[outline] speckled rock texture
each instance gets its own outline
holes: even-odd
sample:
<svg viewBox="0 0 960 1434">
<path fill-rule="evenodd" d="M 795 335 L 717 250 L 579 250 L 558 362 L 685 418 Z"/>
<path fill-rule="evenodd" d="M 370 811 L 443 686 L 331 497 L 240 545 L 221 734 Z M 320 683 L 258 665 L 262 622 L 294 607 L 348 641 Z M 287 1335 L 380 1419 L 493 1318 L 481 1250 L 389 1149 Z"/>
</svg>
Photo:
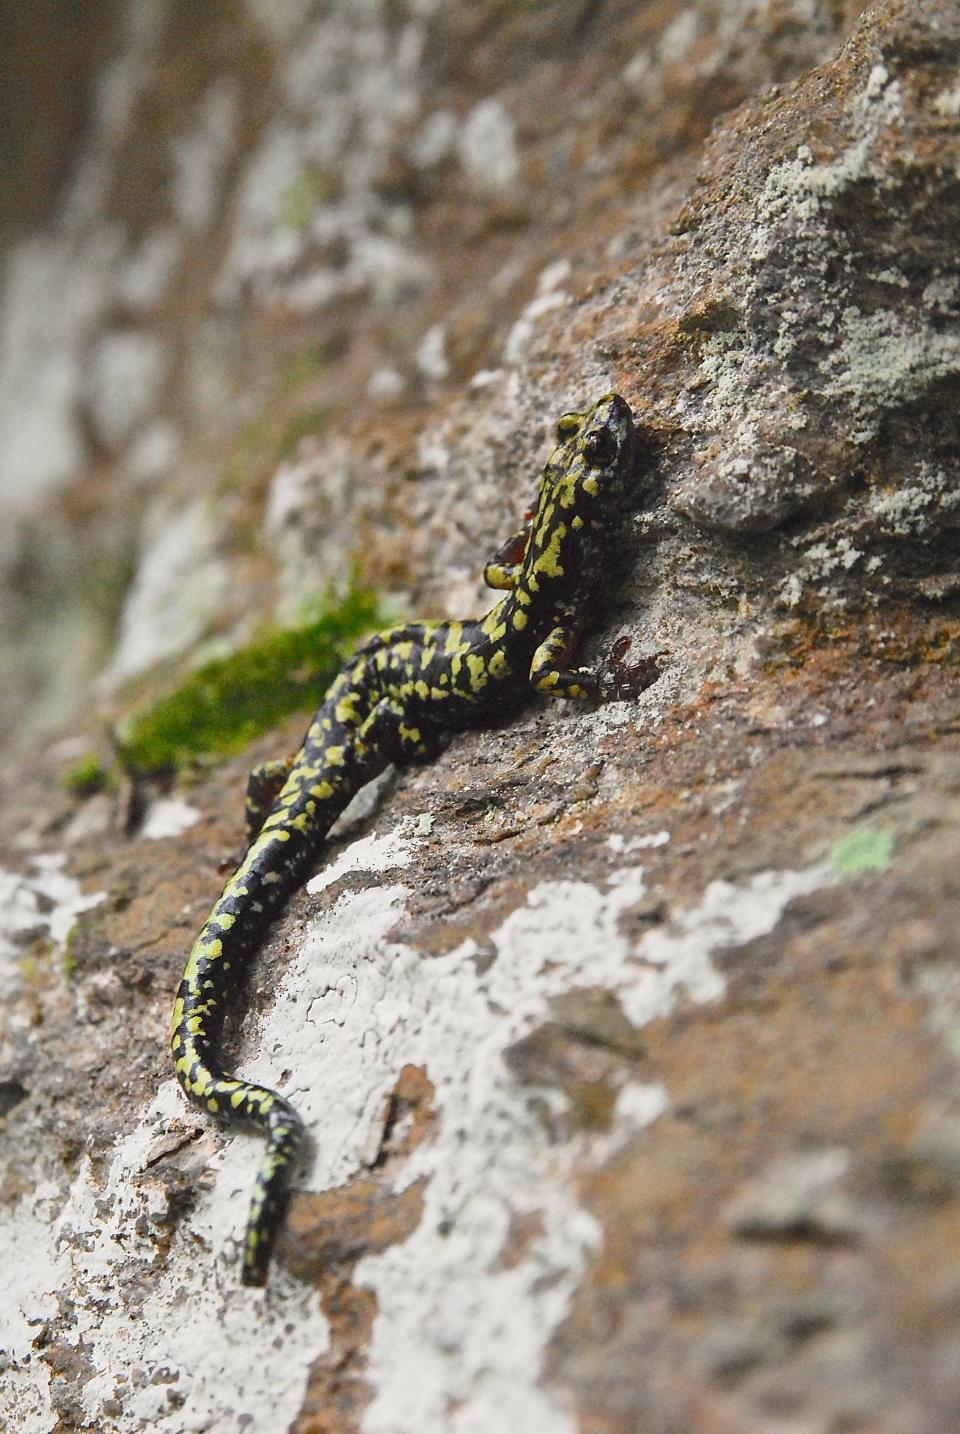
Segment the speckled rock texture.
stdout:
<svg viewBox="0 0 960 1434">
<path fill-rule="evenodd" d="M 258 1434 L 950 1434 L 960 1426 L 960 9 L 948 0 L 735 0 L 457 5 L 450 0 L 233 1 L 217 7 L 116 0 L 84 31 L 72 6 L 8 6 L 4 37 L 23 58 L 8 106 L 48 97 L 47 145 L 13 145 L 0 325 L 0 613 L 8 746 L 0 811 L 0 1423 L 25 1433 L 248 1430 Z M 390 777 L 356 805 L 258 957 L 227 1031 L 239 1068 L 291 1096 L 312 1134 L 267 1291 L 240 1289 L 238 1251 L 259 1141 L 215 1126 L 185 1104 L 169 1073 L 168 1011 L 186 951 L 239 847 L 245 770 L 297 744 L 296 719 L 233 759 L 145 787 L 71 798 L 60 777 L 134 701 L 356 569 L 402 610 L 452 616 L 481 609 L 480 567 L 524 512 L 558 412 L 614 387 L 631 402 L 645 437 L 615 603 L 584 641 L 583 660 L 602 663 L 621 634 L 660 674 L 638 698 L 581 711 L 535 699 L 516 721 L 458 737 L 434 763 Z"/>
</svg>

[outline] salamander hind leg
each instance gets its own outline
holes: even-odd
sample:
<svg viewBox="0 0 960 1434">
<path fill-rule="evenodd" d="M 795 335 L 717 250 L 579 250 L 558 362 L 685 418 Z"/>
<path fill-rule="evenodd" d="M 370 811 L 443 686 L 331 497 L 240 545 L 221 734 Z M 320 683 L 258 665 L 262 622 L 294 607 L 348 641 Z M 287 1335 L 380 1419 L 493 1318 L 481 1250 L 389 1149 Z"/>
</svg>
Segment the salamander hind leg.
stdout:
<svg viewBox="0 0 960 1434">
<path fill-rule="evenodd" d="M 267 816 L 284 784 L 293 764 L 294 756 L 274 759 L 259 764 L 250 771 L 245 801 L 245 828 L 247 844 L 252 843 L 260 831 Z"/>
<path fill-rule="evenodd" d="M 529 680 L 536 690 L 550 695 L 577 700 L 594 700 L 598 694 L 598 681 L 595 673 L 585 669 L 570 669 L 567 663 L 573 647 L 573 637 L 569 628 L 559 625 L 554 627 L 547 637 L 534 652 L 530 667 Z"/>
<path fill-rule="evenodd" d="M 511 536 L 492 556 L 485 565 L 482 574 L 485 585 L 495 590 L 509 590 L 515 587 L 520 573 L 529 538 L 530 527 L 528 522 L 524 527 Z"/>
<path fill-rule="evenodd" d="M 443 745 L 442 740 L 433 731 L 429 731 L 406 711 L 401 697 L 388 696 L 381 699 L 359 728 L 357 740 L 358 749 L 365 752 L 367 763 L 381 771 L 390 762 L 401 764 L 428 760 L 437 754 Z"/>
</svg>

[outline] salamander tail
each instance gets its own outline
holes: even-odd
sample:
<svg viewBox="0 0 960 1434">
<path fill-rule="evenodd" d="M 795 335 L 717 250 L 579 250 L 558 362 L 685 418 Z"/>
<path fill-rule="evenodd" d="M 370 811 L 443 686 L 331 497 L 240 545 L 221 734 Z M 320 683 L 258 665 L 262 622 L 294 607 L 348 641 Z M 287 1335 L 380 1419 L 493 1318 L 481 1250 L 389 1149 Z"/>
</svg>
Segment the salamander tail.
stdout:
<svg viewBox="0 0 960 1434">
<path fill-rule="evenodd" d="M 267 1133 L 267 1146 L 256 1177 L 250 1208 L 245 1240 L 242 1281 L 245 1286 L 262 1287 L 266 1283 L 268 1268 L 274 1244 L 284 1217 L 289 1197 L 289 1183 L 293 1165 L 303 1142 L 304 1128 L 301 1119 L 287 1102 L 272 1092 L 256 1087 L 250 1087 L 256 1095 L 272 1098 L 263 1122 Z"/>
</svg>

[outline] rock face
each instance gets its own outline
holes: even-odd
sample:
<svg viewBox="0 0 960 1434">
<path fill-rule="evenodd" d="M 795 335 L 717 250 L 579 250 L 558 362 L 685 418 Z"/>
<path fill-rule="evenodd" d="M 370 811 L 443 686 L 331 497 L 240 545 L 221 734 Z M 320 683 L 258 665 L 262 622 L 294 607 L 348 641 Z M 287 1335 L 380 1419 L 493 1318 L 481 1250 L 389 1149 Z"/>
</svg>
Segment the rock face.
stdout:
<svg viewBox="0 0 960 1434">
<path fill-rule="evenodd" d="M 19 161 L 0 337 L 3 663 L 20 690 L 16 760 L 1 775 L 0 1247 L 10 1282 L 0 1312 L 1 1419 L 21 1431 L 287 1429 L 303 1434 L 524 1430 L 526 1434 L 948 1434 L 960 1424 L 960 877 L 960 434 L 960 7 L 946 0 L 662 4 L 236 3 L 212 8 L 134 0 L 106 8 L 79 50 L 44 7 L 8 7 L 27 95 L 49 91 L 48 55 L 70 51 L 69 83 L 47 121 L 71 162 Z M 459 738 L 432 765 L 403 773 L 352 814 L 263 949 L 229 1030 L 239 1067 L 292 1096 L 314 1137 L 265 1294 L 239 1288 L 236 1252 L 260 1145 L 188 1110 L 169 1074 L 170 993 L 239 835 L 245 769 L 297 743 L 298 720 L 169 790 L 70 798 L 59 775 L 115 715 L 186 653 L 239 642 L 265 611 L 290 619 L 303 598 L 352 569 L 428 614 L 479 610 L 479 568 L 524 511 L 557 413 L 613 387 L 632 404 L 646 439 L 617 601 L 584 648 L 594 662 L 624 633 L 661 674 L 638 699 L 581 712 L 534 700 L 519 721 Z M 35 734 L 69 719 L 71 734 L 44 748 Z"/>
</svg>

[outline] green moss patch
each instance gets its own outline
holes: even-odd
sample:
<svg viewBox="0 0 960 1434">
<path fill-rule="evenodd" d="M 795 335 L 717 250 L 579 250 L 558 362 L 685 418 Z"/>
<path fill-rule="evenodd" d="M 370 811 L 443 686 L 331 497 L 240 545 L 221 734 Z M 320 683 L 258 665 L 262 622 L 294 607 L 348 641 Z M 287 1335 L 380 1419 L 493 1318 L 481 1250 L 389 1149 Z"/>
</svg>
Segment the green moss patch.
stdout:
<svg viewBox="0 0 960 1434">
<path fill-rule="evenodd" d="M 326 603 L 305 626 L 268 632 L 229 657 L 208 662 L 191 674 L 175 691 L 132 714 L 115 732 L 119 752 L 128 769 L 140 775 L 173 770 L 201 757 L 233 755 L 294 711 L 309 711 L 319 704 L 325 688 L 356 645 L 360 636 L 383 623 L 376 600 L 371 591 L 354 587 L 339 601 Z"/>
<path fill-rule="evenodd" d="M 870 871 L 886 871 L 893 861 L 894 839 L 890 833 L 861 825 L 836 842 L 831 849 L 830 858 L 834 868 L 845 875 L 855 875 Z"/>
<path fill-rule="evenodd" d="M 61 777 L 62 784 L 70 793 L 79 798 L 87 798 L 108 788 L 114 781 L 113 775 L 96 754 L 89 754 L 82 758 Z"/>
</svg>

